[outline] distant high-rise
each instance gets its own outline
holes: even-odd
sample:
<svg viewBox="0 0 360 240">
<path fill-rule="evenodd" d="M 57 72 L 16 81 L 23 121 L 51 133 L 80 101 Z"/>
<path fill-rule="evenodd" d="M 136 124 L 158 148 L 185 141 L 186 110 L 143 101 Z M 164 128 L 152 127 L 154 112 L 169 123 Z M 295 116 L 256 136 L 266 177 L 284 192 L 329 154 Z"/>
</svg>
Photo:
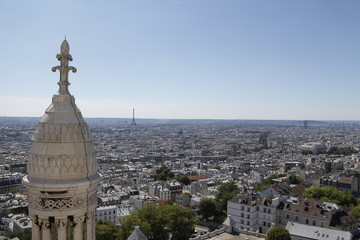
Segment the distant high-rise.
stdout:
<svg viewBox="0 0 360 240">
<path fill-rule="evenodd" d="M 131 126 L 136 126 L 135 117 L 135 109 L 133 109 L 133 116 L 131 124 Z"/>
<path fill-rule="evenodd" d="M 68 65 L 72 58 L 69 52 L 69 43 L 65 40 L 61 44 L 60 53 L 56 57 L 60 62 L 60 66 L 52 67 L 53 71 L 60 70 L 59 91 L 53 96 L 51 104 L 40 121 L 31 139 L 30 157 L 27 166 L 28 175 L 23 178 L 23 182 L 29 192 L 28 204 L 30 217 L 33 223 L 32 230 L 32 240 L 39 240 L 95 240 L 95 216 L 97 204 L 97 189 L 100 179 L 97 169 L 97 164 L 92 141 L 92 137 L 87 124 L 75 103 L 75 99 L 69 92 L 68 71 L 76 72 L 76 68 Z"/>
</svg>

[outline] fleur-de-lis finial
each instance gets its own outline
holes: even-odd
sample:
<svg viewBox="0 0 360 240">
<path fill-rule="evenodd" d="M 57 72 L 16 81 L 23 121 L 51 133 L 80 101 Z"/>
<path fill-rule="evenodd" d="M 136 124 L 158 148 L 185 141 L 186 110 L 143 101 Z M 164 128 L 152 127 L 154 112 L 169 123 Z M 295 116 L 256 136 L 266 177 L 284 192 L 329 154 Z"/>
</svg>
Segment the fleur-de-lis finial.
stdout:
<svg viewBox="0 0 360 240">
<path fill-rule="evenodd" d="M 75 73 L 78 70 L 74 67 L 69 65 L 69 61 L 73 60 L 71 55 L 69 53 L 70 48 L 68 43 L 65 39 L 62 43 L 60 49 L 60 54 L 57 54 L 56 57 L 60 62 L 60 66 L 56 66 L 52 68 L 53 73 L 54 72 L 59 69 L 60 75 L 60 80 L 58 83 L 59 87 L 60 86 L 58 94 L 69 94 L 68 87 L 70 84 L 68 80 L 68 72 L 71 71 Z"/>
</svg>

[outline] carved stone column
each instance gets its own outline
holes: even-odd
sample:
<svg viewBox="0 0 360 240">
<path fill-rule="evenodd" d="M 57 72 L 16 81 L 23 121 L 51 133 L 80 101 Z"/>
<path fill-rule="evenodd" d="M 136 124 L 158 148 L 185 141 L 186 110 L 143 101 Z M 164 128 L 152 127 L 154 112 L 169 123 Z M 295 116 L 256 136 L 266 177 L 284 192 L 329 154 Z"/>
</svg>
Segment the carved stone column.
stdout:
<svg viewBox="0 0 360 240">
<path fill-rule="evenodd" d="M 32 240 L 41 240 L 40 231 L 40 227 L 38 221 L 37 216 L 33 214 L 30 214 L 30 218 L 32 222 Z"/>
<path fill-rule="evenodd" d="M 86 215 L 86 240 L 91 240 L 95 240 L 95 232 L 94 234 L 95 226 L 95 213 L 93 210 L 92 212 L 88 212 Z M 93 238 L 94 236 L 94 239 Z"/>
<path fill-rule="evenodd" d="M 66 240 L 67 230 L 66 232 L 67 222 L 67 218 L 56 218 L 55 221 L 56 226 L 57 230 L 57 235 L 59 240 L 61 239 L 62 240 Z"/>
<path fill-rule="evenodd" d="M 85 219 L 85 216 L 74 216 L 74 225 L 75 223 L 74 230 L 74 240 L 82 240 L 83 238 L 83 233 L 82 229 L 83 223 Z"/>
<path fill-rule="evenodd" d="M 48 217 L 40 217 L 38 218 L 39 224 L 40 226 L 41 224 L 41 232 L 42 238 L 43 240 L 47 239 L 51 239 L 51 235 L 50 228 L 51 227 L 50 222 Z"/>
</svg>

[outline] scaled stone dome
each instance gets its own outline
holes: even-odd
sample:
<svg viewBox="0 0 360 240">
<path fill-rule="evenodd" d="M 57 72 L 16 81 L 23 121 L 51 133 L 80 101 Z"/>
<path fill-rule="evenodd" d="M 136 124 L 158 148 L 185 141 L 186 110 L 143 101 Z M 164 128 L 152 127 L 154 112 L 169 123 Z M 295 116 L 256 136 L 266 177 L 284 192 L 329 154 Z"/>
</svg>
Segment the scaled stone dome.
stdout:
<svg viewBox="0 0 360 240">
<path fill-rule="evenodd" d="M 45 113 L 38 125 L 31 139 L 32 142 L 30 152 L 30 158 L 28 164 L 28 177 L 35 179 L 64 180 L 71 180 L 82 179 L 94 176 L 97 172 L 97 165 L 92 142 L 92 137 L 87 124 L 83 118 L 81 113 L 75 103 L 74 97 L 69 93 L 68 88 L 70 84 L 67 80 L 68 73 L 71 69 L 74 73 L 76 68 L 68 66 L 68 61 L 73 59 L 69 53 L 69 45 L 65 39 L 61 46 L 61 54 L 56 55 L 62 66 L 53 67 L 53 71 L 60 70 L 59 91 L 53 96 L 51 105 L 47 108 Z"/>
</svg>

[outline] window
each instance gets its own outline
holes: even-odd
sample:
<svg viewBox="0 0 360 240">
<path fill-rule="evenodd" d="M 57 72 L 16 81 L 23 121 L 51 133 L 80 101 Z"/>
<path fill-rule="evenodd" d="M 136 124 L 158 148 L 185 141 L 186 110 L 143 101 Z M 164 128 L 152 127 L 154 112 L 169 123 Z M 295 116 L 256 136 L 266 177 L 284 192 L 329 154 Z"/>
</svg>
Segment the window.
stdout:
<svg viewBox="0 0 360 240">
<path fill-rule="evenodd" d="M 241 220 L 241 224 L 244 224 L 244 220 L 242 218 Z"/>
<path fill-rule="evenodd" d="M 286 217 L 288 220 L 290 218 L 289 214 L 287 214 Z"/>
<path fill-rule="evenodd" d="M 298 220 L 298 216 L 296 214 L 295 219 L 296 223 Z"/>
<path fill-rule="evenodd" d="M 244 210 L 244 206 L 241 206 L 241 210 Z"/>
<path fill-rule="evenodd" d="M 250 222 L 248 220 L 247 223 L 248 227 L 250 224 Z"/>
<path fill-rule="evenodd" d="M 250 219 L 250 215 L 248 213 L 247 215 L 247 219 Z"/>
<path fill-rule="evenodd" d="M 264 226 L 266 226 L 266 222 L 264 220 L 263 225 Z"/>
<path fill-rule="evenodd" d="M 324 227 L 324 222 L 322 222 L 320 223 L 321 227 Z"/>
<path fill-rule="evenodd" d="M 271 223 L 269 221 L 267 225 L 268 225 L 269 228 L 271 225 Z"/>
<path fill-rule="evenodd" d="M 269 213 L 271 213 L 271 209 L 269 207 L 268 212 Z"/>
<path fill-rule="evenodd" d="M 309 219 L 306 219 L 306 224 L 309 224 Z"/>
<path fill-rule="evenodd" d="M 313 227 L 314 226 L 316 226 L 316 221 L 314 219 L 312 222 Z"/>
<path fill-rule="evenodd" d="M 256 211 L 259 211 L 259 206 L 257 206 L 256 209 Z"/>
<path fill-rule="evenodd" d="M 244 217 L 244 213 L 241 213 L 241 217 Z"/>
<path fill-rule="evenodd" d="M 266 208 L 265 209 L 264 207 L 263 212 L 266 213 Z"/>
<path fill-rule="evenodd" d="M 249 208 L 248 206 L 247 211 L 250 212 L 250 207 Z"/>
</svg>

